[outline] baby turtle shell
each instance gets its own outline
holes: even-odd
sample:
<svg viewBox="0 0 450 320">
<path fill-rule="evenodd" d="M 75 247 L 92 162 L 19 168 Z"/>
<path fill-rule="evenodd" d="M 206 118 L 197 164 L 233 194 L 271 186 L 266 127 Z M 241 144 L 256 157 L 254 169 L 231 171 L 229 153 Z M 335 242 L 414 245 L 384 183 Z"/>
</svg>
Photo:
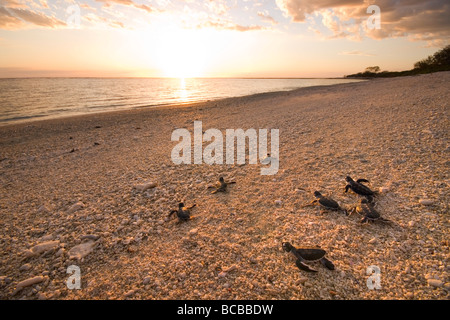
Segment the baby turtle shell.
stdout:
<svg viewBox="0 0 450 320">
<path fill-rule="evenodd" d="M 289 252 L 295 256 L 296 260 L 296 264 L 299 269 L 310 272 L 317 272 L 317 270 L 311 268 L 303 262 L 305 261 L 319 261 L 326 267 L 331 270 L 334 270 L 335 268 L 332 262 L 325 258 L 326 251 L 320 248 L 306 247 L 296 248 L 288 242 L 283 242 L 282 247 L 284 251 Z"/>
<path fill-rule="evenodd" d="M 347 181 L 347 184 L 345 188 L 345 192 L 347 192 L 349 188 L 350 189 L 354 192 L 359 195 L 365 196 L 369 201 L 371 203 L 375 194 L 371 189 L 361 183 L 365 182 L 369 182 L 368 180 L 364 179 L 359 179 L 355 182 L 351 177 L 347 176 L 345 180 Z"/>
<path fill-rule="evenodd" d="M 177 217 L 178 217 L 179 221 L 187 221 L 191 219 L 190 212 L 191 209 L 197 205 L 195 204 L 189 207 L 185 207 L 184 204 L 185 203 L 180 202 L 178 208 L 178 210 L 172 210 L 169 214 L 169 218 L 172 214 L 176 213 Z"/>
</svg>

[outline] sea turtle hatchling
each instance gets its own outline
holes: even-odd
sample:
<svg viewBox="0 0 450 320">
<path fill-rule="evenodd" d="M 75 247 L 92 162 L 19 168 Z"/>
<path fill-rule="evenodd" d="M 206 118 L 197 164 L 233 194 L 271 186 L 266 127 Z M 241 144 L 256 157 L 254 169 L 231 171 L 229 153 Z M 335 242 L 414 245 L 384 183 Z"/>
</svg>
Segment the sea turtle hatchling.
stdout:
<svg viewBox="0 0 450 320">
<path fill-rule="evenodd" d="M 317 272 L 317 270 L 311 268 L 303 262 L 308 261 L 320 261 L 324 266 L 330 270 L 334 270 L 335 268 L 334 264 L 329 260 L 325 257 L 326 251 L 320 248 L 308 247 L 296 248 L 288 242 L 283 242 L 282 247 L 284 251 L 292 253 L 296 259 L 296 264 L 299 269 L 309 272 Z"/>
<path fill-rule="evenodd" d="M 379 221 L 388 223 L 392 221 L 389 220 L 381 217 L 380 213 L 374 208 L 373 204 L 368 201 L 369 200 L 362 198 L 360 202 L 356 207 L 352 209 L 351 213 L 356 212 L 364 217 L 361 219 L 361 223 L 369 222 L 374 221 Z"/>
<path fill-rule="evenodd" d="M 173 210 L 169 213 L 168 217 L 169 217 L 173 214 L 176 213 L 177 216 L 180 222 L 185 221 L 187 221 L 191 219 L 190 212 L 191 209 L 197 205 L 195 204 L 191 205 L 193 206 L 185 207 L 183 202 L 180 202 L 178 206 L 178 210 Z"/>
<path fill-rule="evenodd" d="M 343 208 L 334 200 L 328 197 L 323 196 L 319 191 L 315 191 L 313 195 L 317 198 L 314 200 L 308 205 L 306 206 L 318 204 L 325 209 L 330 210 L 337 211 L 341 211 L 346 214 L 347 214 L 347 210 Z"/>
<path fill-rule="evenodd" d="M 368 200 L 369 202 L 373 202 L 373 197 L 376 193 L 373 191 L 368 187 L 362 184 L 363 182 L 368 183 L 369 181 L 365 179 L 359 179 L 355 181 L 349 176 L 348 176 L 344 179 L 348 182 L 345 188 L 345 192 L 347 192 L 349 188 L 350 189 L 354 192 L 359 195 L 365 196 Z"/>
<path fill-rule="evenodd" d="M 222 177 L 220 177 L 218 186 L 210 186 L 207 188 L 216 188 L 216 190 L 212 191 L 211 194 L 214 194 L 218 192 L 225 192 L 227 191 L 227 187 L 229 184 L 233 184 L 237 183 L 235 181 L 225 182 L 224 178 Z"/>
</svg>

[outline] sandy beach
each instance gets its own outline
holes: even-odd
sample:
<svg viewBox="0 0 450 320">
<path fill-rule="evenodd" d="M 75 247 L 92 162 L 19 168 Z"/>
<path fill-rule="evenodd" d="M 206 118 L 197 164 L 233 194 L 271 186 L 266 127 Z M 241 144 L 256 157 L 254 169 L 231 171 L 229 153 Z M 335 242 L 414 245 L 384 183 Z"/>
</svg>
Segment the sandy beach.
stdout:
<svg viewBox="0 0 450 320">
<path fill-rule="evenodd" d="M 449 216 L 449 131 L 450 71 L 433 74 L 300 89 L 294 91 L 262 94 L 187 105 L 113 112 L 4 126 L 0 127 L 0 235 L 0 299 L 448 299 L 450 287 Z M 280 129 L 280 168 L 275 176 L 260 175 L 260 165 L 175 165 L 171 159 L 171 150 L 178 143 L 170 141 L 173 129 L 186 128 L 192 132 L 195 120 L 202 120 L 203 129 Z M 354 207 L 360 199 L 355 193 L 344 193 L 346 175 L 368 179 L 370 188 L 380 192 L 376 199 L 376 209 L 393 224 L 361 224 L 357 213 L 348 217 L 341 213 L 303 206 L 312 201 L 315 189 L 333 198 L 346 208 Z M 298 269 L 292 256 L 282 250 L 284 240 L 296 246 L 321 246 L 337 269 L 331 271 L 316 262 L 307 263 L 318 273 L 308 273 Z M 167 215 L 180 201 L 198 205 L 192 210 L 193 220 L 181 223 Z M 224 193 L 212 194 L 207 187 L 221 176 L 237 182 Z M 379 266 L 381 288 L 372 290 L 367 287 L 368 266 Z M 69 289 L 67 268 L 72 265 L 80 267 L 81 289 Z M 156 183 L 156 187 L 143 187 L 148 183 Z"/>
</svg>

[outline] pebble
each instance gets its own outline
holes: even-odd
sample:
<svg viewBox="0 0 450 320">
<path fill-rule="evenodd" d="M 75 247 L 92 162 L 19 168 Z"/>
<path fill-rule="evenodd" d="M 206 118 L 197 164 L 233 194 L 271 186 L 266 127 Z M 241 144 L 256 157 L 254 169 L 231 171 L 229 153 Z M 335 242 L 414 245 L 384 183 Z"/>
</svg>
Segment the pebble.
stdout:
<svg viewBox="0 0 450 320">
<path fill-rule="evenodd" d="M 405 294 L 406 298 L 410 299 L 414 298 L 414 293 L 410 292 L 408 292 Z"/>
<path fill-rule="evenodd" d="M 80 260 L 92 252 L 94 248 L 95 243 L 91 241 L 76 246 L 69 250 L 68 255 L 69 253 L 69 259 L 76 259 Z"/>
<path fill-rule="evenodd" d="M 85 239 L 96 241 L 94 240 L 98 240 L 100 237 L 101 236 L 90 234 L 86 235 L 81 236 L 81 240 L 87 240 Z"/>
<path fill-rule="evenodd" d="M 55 290 L 51 295 L 52 298 L 57 298 L 61 295 L 61 291 L 59 290 Z"/>
<path fill-rule="evenodd" d="M 435 287 L 441 287 L 443 286 L 443 282 L 441 280 L 433 279 L 429 279 L 427 280 L 428 284 L 429 285 Z"/>
<path fill-rule="evenodd" d="M 281 206 L 282 205 L 282 201 L 280 200 L 276 200 L 275 203 L 276 206 Z"/>
<path fill-rule="evenodd" d="M 409 221 L 408 224 L 409 227 L 413 227 L 415 224 L 415 222 L 413 221 Z"/>
<path fill-rule="evenodd" d="M 46 300 L 49 298 L 43 293 L 39 293 L 38 296 L 38 300 Z"/>
<path fill-rule="evenodd" d="M 49 241 L 54 239 L 53 235 L 45 235 L 47 236 L 43 236 L 40 240 L 41 241 Z"/>
<path fill-rule="evenodd" d="M 195 229 L 191 229 L 189 232 L 190 235 L 194 235 L 198 233 L 198 228 L 193 228 Z"/>
<path fill-rule="evenodd" d="M 228 273 L 223 271 L 219 273 L 218 276 L 220 278 L 224 278 L 227 274 Z"/>
<path fill-rule="evenodd" d="M 369 244 L 373 244 L 377 242 L 377 239 L 375 238 L 373 238 L 368 241 Z"/>
<path fill-rule="evenodd" d="M 24 288 L 35 284 L 40 283 L 44 281 L 44 277 L 40 276 L 35 276 L 37 277 L 30 278 L 22 281 L 17 284 L 16 288 L 16 292 Z"/>
<path fill-rule="evenodd" d="M 158 185 L 157 184 L 153 182 L 146 182 L 146 183 L 134 185 L 133 188 L 140 192 L 143 192 L 149 189 L 154 188 Z"/>
<path fill-rule="evenodd" d="M 136 289 L 132 289 L 130 290 L 126 293 L 125 294 L 124 296 L 126 297 L 130 297 L 136 293 Z"/>
<path fill-rule="evenodd" d="M 128 252 L 133 253 L 138 251 L 138 247 L 135 245 L 130 245 L 127 249 Z"/>
<path fill-rule="evenodd" d="M 429 205 L 433 205 L 434 203 L 434 201 L 433 200 L 425 199 L 420 199 L 419 202 L 420 204 L 428 206 Z"/>
<path fill-rule="evenodd" d="M 50 211 L 43 205 L 39 207 L 37 211 L 39 213 L 47 213 Z"/>
<path fill-rule="evenodd" d="M 54 249 L 58 247 L 60 243 L 59 240 L 54 240 L 56 241 L 49 241 L 42 243 L 38 244 L 31 248 L 31 251 L 33 255 L 37 255 L 44 252 Z"/>
<path fill-rule="evenodd" d="M 33 267 L 28 263 L 23 265 L 19 268 L 19 271 L 27 271 L 31 269 Z"/>
<path fill-rule="evenodd" d="M 233 265 L 229 267 L 222 269 L 224 270 L 222 271 L 227 273 L 238 269 L 239 268 L 235 265 Z"/>
<path fill-rule="evenodd" d="M 85 207 L 84 203 L 80 201 L 79 201 L 74 204 L 68 209 L 68 213 L 73 213 Z"/>
</svg>

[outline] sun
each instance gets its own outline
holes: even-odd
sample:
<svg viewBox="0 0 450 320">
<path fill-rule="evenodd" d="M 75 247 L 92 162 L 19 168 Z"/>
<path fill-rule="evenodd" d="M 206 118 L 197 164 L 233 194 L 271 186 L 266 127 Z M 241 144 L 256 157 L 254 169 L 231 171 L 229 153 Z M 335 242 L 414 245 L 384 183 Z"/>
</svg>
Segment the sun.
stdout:
<svg viewBox="0 0 450 320">
<path fill-rule="evenodd" d="M 202 32 L 197 30 L 172 29 L 159 34 L 157 45 L 154 49 L 156 54 L 156 66 L 164 77 L 185 78 L 202 77 L 205 68 L 207 59 L 207 40 Z"/>
</svg>

